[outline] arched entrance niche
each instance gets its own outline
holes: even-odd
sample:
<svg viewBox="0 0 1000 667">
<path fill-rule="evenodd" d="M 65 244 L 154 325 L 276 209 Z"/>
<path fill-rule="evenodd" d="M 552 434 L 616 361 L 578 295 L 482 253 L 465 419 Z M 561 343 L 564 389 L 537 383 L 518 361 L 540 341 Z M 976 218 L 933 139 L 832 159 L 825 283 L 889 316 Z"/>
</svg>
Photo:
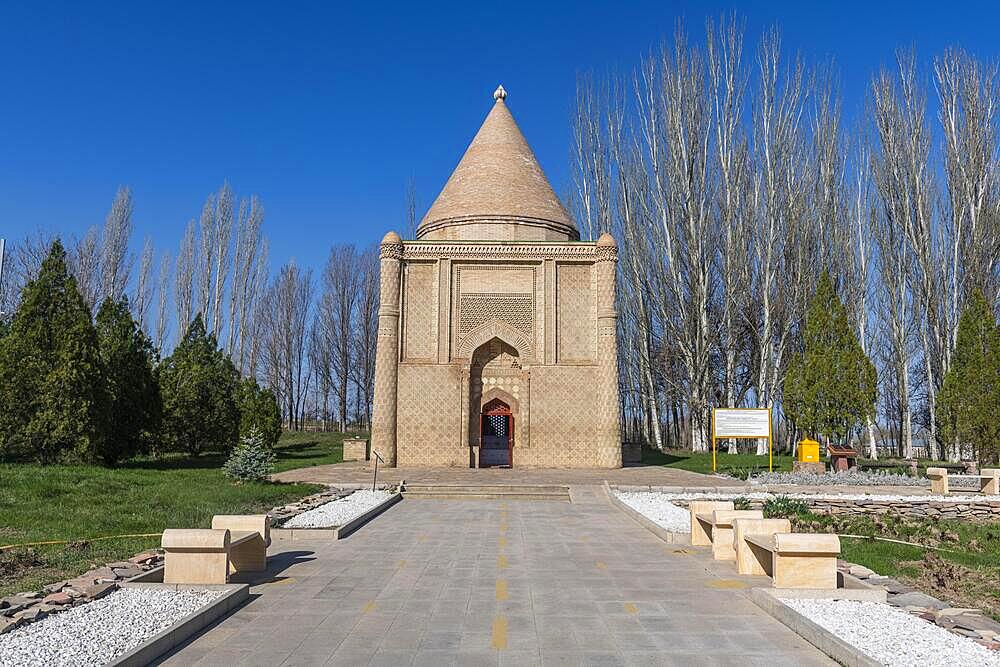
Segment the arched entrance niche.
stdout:
<svg viewBox="0 0 1000 667">
<path fill-rule="evenodd" d="M 514 465 L 517 447 L 527 445 L 527 413 L 528 371 L 522 367 L 520 354 L 514 347 L 496 336 L 479 345 L 472 354 L 469 367 L 468 398 L 468 444 L 471 450 L 470 465 L 476 467 L 503 465 Z M 506 443 L 508 454 L 502 458 L 501 451 Z"/>
</svg>

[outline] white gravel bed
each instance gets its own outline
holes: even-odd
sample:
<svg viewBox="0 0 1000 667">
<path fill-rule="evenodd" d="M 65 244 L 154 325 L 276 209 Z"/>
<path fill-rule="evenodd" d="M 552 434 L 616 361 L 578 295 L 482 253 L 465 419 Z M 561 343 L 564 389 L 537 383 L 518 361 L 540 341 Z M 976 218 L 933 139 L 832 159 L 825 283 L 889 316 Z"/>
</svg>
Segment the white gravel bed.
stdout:
<svg viewBox="0 0 1000 667">
<path fill-rule="evenodd" d="M 914 665 L 1000 667 L 1000 652 L 993 651 L 969 639 L 952 633 L 940 627 L 887 604 L 863 601 L 795 599 L 783 599 L 785 604 L 883 664 L 892 667 L 910 667 Z"/>
<path fill-rule="evenodd" d="M 664 498 L 664 494 L 651 492 L 637 492 L 615 491 L 617 498 L 630 507 L 669 532 L 680 533 L 690 533 L 690 512 L 686 509 L 672 503 Z"/>
<path fill-rule="evenodd" d="M 224 591 L 182 591 L 142 588 L 129 588 L 117 590 L 100 599 L 23 626 L 0 636 L 0 667 L 105 665 L 136 647 L 181 619 L 222 595 Z"/>
<path fill-rule="evenodd" d="M 326 528 L 340 526 L 369 510 L 391 497 L 392 492 L 384 490 L 358 490 L 345 497 L 324 504 L 292 517 L 280 527 L 285 528 Z"/>
<path fill-rule="evenodd" d="M 813 500 L 817 499 L 832 500 L 903 502 L 920 503 L 931 502 L 971 503 L 975 504 L 1000 501 L 1000 495 L 911 495 L 889 494 L 860 494 L 838 493 L 825 494 L 813 493 L 794 493 L 748 492 L 735 491 L 730 493 L 716 492 L 671 493 L 661 492 L 650 492 L 663 497 L 664 501 L 675 500 L 704 500 L 744 498 L 750 500 L 768 500 L 779 496 L 792 499 Z"/>
<path fill-rule="evenodd" d="M 828 471 L 821 474 L 802 472 L 767 472 L 758 474 L 750 479 L 750 483 L 792 485 L 836 486 L 840 485 L 857 486 L 899 486 L 930 487 L 930 480 L 925 477 L 912 477 L 907 475 L 876 470 L 866 471 L 852 469 L 847 471 L 839 472 Z M 955 477 L 953 472 L 948 481 L 952 487 L 961 487 L 978 488 L 979 479 L 963 476 Z"/>
</svg>

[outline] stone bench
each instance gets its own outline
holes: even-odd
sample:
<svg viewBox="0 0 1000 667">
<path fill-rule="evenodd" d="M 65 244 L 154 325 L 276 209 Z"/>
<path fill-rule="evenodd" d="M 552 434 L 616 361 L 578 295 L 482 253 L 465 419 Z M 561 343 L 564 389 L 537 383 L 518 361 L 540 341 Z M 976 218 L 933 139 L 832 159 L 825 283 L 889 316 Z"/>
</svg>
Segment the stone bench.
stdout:
<svg viewBox="0 0 1000 667">
<path fill-rule="evenodd" d="M 827 534 L 776 533 L 769 535 L 745 535 L 744 540 L 763 573 L 771 577 L 774 588 L 788 588 L 832 590 L 837 588 L 837 558 L 840 552 L 840 542 L 837 535 Z"/>
<path fill-rule="evenodd" d="M 164 584 L 226 584 L 234 572 L 261 572 L 267 570 L 266 550 L 270 543 L 270 523 L 268 515 L 218 515 L 212 518 L 212 529 L 165 529 L 160 544 L 165 551 Z"/>
<path fill-rule="evenodd" d="M 791 533 L 791 527 L 790 520 L 783 518 L 760 519 L 748 518 L 738 518 L 733 521 L 733 544 L 736 554 L 737 572 L 742 575 L 766 575 L 767 573 L 755 557 L 745 538 L 750 535 L 767 537 L 779 533 Z"/>
<path fill-rule="evenodd" d="M 692 546 L 708 546 L 712 545 L 711 527 L 705 525 L 697 519 L 699 514 L 708 513 L 718 510 L 734 510 L 734 503 L 730 501 L 692 500 L 689 504 L 690 520 L 691 542 Z"/>
<path fill-rule="evenodd" d="M 949 486 L 949 478 L 971 478 L 979 480 L 981 494 L 989 495 L 1000 495 L 1000 469 L 984 468 L 976 475 L 967 474 L 949 475 L 948 469 L 939 467 L 932 467 L 926 469 L 926 476 L 930 480 L 932 493 L 940 495 L 948 495 L 950 491 Z"/>
<path fill-rule="evenodd" d="M 706 533 L 710 534 L 713 557 L 716 560 L 736 560 L 736 553 L 733 546 L 733 521 L 744 518 L 751 519 L 763 519 L 762 510 L 748 510 L 718 509 L 710 512 L 696 514 L 698 522 L 702 524 Z"/>
</svg>

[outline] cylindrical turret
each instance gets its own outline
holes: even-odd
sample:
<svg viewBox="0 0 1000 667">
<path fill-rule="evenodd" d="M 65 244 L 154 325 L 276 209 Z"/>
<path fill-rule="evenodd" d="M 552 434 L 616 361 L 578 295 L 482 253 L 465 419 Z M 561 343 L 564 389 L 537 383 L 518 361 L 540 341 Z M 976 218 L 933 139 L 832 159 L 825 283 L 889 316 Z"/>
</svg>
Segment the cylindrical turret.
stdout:
<svg viewBox="0 0 1000 667">
<path fill-rule="evenodd" d="M 598 363 L 597 414 L 597 466 L 609 468 L 617 468 L 622 466 L 617 353 L 617 317 L 615 306 L 617 247 L 614 239 L 609 233 L 603 233 L 596 243 L 597 299 L 597 347 Z"/>
<path fill-rule="evenodd" d="M 400 311 L 400 278 L 403 249 L 402 239 L 394 232 L 390 232 L 383 238 L 380 248 L 380 296 L 377 344 L 375 366 L 375 380 L 372 423 L 371 448 L 383 457 L 387 466 L 396 467 L 397 407 L 397 395 L 399 351 L 398 330 Z"/>
</svg>

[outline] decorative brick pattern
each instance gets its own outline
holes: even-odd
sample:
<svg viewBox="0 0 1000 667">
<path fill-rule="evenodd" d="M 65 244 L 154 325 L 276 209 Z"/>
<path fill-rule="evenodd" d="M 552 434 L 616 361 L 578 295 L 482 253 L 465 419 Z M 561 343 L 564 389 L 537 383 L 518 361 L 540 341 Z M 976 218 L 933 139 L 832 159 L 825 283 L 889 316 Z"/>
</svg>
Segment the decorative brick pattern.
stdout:
<svg viewBox="0 0 1000 667">
<path fill-rule="evenodd" d="M 398 466 L 469 466 L 468 448 L 460 442 L 461 426 L 461 380 L 458 367 L 450 365 L 400 363 L 399 368 L 399 404 L 397 440 Z"/>
<path fill-rule="evenodd" d="M 403 358 L 411 360 L 426 360 L 435 359 L 437 355 L 437 310 L 436 265 L 431 263 L 410 263 L 405 266 L 405 287 L 403 324 L 405 329 L 403 352 Z"/>
<path fill-rule="evenodd" d="M 557 358 L 559 362 L 585 362 L 594 360 L 594 305 L 595 301 L 592 285 L 591 265 L 583 264 L 558 264 L 556 281 L 557 287 Z"/>
</svg>

